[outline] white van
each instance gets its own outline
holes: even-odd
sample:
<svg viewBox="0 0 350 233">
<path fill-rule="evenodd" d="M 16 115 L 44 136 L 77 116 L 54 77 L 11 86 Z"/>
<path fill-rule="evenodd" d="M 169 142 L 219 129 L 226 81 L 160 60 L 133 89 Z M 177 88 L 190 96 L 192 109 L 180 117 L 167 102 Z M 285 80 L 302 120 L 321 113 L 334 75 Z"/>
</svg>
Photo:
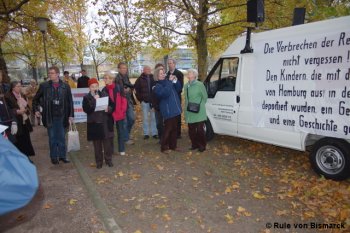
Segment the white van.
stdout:
<svg viewBox="0 0 350 233">
<path fill-rule="evenodd" d="M 215 65 L 204 82 L 208 93 L 208 100 L 206 104 L 208 119 L 206 126 L 208 139 L 212 138 L 214 134 L 229 135 L 303 151 L 311 148 L 310 161 L 315 171 L 327 178 L 338 180 L 347 179 L 350 175 L 350 16 L 328 20 L 258 33 L 251 35 L 251 43 L 252 52 L 241 52 L 246 44 L 246 37 L 242 36 L 235 40 L 224 53 Z"/>
</svg>

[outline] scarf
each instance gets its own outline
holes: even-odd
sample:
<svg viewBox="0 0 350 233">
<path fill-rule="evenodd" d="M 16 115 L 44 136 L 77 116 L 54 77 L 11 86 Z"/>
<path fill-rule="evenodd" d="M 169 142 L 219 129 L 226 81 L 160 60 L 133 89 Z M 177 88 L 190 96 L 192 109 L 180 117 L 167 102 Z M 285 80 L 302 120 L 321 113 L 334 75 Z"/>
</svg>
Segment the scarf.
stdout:
<svg viewBox="0 0 350 233">
<path fill-rule="evenodd" d="M 108 89 L 108 94 L 113 102 L 115 102 L 114 95 L 113 90 L 114 92 L 115 84 L 116 83 L 114 83 L 106 85 L 107 91 Z"/>
<path fill-rule="evenodd" d="M 13 91 L 14 92 L 12 92 L 16 99 L 17 99 L 17 103 L 21 111 L 22 110 L 26 110 L 26 109 L 28 105 L 27 101 L 22 97 L 20 93 L 17 93 Z M 23 119 L 23 124 L 25 124 L 25 121 L 29 118 L 27 114 L 25 113 L 22 115 Z"/>
</svg>

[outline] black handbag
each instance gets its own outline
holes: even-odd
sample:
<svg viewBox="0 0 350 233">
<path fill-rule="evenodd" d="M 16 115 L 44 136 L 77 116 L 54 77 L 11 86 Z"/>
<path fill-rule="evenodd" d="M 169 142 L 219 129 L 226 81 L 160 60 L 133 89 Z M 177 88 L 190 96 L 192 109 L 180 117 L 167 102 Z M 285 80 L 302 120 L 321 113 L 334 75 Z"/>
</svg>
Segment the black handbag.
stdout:
<svg viewBox="0 0 350 233">
<path fill-rule="evenodd" d="M 187 98 L 188 102 L 187 107 L 187 111 L 194 113 L 198 113 L 200 110 L 200 106 L 202 99 L 202 97 L 200 103 L 194 103 L 189 101 L 189 97 L 188 93 L 189 89 L 187 87 Z"/>
</svg>

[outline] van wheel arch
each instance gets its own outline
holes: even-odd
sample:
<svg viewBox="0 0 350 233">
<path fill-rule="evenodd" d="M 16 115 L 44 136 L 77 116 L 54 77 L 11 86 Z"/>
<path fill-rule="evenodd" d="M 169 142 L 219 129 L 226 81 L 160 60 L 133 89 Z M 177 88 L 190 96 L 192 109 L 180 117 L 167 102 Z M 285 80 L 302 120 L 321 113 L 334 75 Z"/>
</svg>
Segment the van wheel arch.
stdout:
<svg viewBox="0 0 350 233">
<path fill-rule="evenodd" d="M 309 157 L 311 164 L 315 172 L 323 176 L 328 179 L 338 180 L 342 180 L 347 179 L 350 175 L 350 144 L 346 141 L 342 139 L 326 137 L 319 140 L 313 145 L 312 150 Z"/>
</svg>

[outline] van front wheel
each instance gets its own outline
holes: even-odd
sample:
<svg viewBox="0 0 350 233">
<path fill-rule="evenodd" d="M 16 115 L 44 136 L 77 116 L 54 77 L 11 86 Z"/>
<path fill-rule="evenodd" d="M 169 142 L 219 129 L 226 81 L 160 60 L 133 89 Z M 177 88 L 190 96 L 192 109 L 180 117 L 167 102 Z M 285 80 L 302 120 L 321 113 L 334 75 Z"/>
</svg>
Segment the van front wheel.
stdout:
<svg viewBox="0 0 350 233">
<path fill-rule="evenodd" d="M 208 118 L 205 122 L 205 126 L 206 138 L 207 141 L 211 141 L 214 137 L 214 132 L 211 124 L 209 119 Z"/>
<path fill-rule="evenodd" d="M 310 161 L 313 168 L 317 173 L 322 175 L 326 178 L 336 180 L 342 180 L 347 179 L 350 175 L 350 145 L 345 141 L 340 139 L 328 138 L 324 138 L 315 143 L 315 144 L 310 155 Z"/>
</svg>

